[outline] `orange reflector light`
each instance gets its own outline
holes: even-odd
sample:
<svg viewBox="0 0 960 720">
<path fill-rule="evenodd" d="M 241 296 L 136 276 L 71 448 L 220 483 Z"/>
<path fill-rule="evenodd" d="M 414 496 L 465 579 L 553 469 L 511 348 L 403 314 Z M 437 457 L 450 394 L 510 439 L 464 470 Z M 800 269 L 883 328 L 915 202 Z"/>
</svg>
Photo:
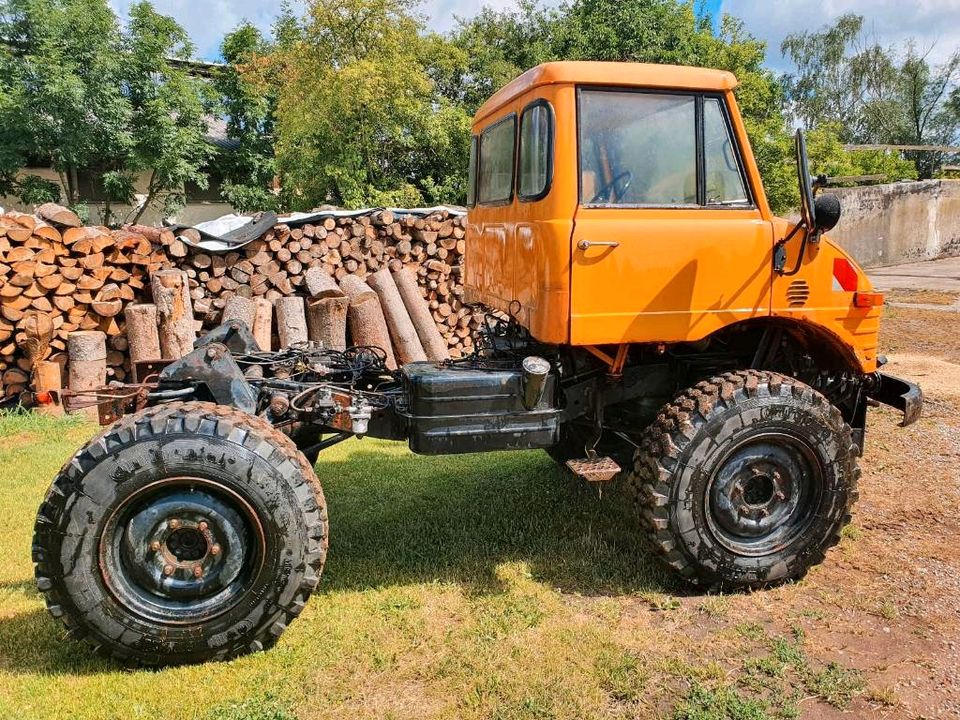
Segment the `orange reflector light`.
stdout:
<svg viewBox="0 0 960 720">
<path fill-rule="evenodd" d="M 865 308 L 876 307 L 884 305 L 884 294 L 880 292 L 858 292 L 854 294 L 854 306 L 860 308 Z"/>
<path fill-rule="evenodd" d="M 43 391 L 34 394 L 34 398 L 37 404 L 44 405 L 49 405 L 54 403 L 54 399 L 52 394 L 47 391 Z"/>
</svg>

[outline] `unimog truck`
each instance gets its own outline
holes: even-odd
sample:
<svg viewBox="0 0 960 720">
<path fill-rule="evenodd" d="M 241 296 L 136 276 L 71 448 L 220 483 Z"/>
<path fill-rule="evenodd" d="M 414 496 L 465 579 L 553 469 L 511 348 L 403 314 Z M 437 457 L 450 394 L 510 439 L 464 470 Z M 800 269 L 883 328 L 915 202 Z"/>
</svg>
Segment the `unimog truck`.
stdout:
<svg viewBox="0 0 960 720">
<path fill-rule="evenodd" d="M 631 500 L 636 530 L 676 573 L 701 588 L 758 588 L 799 578 L 836 543 L 855 502 L 868 407 L 882 403 L 902 411 L 904 426 L 918 419 L 923 401 L 919 387 L 882 373 L 877 349 L 882 297 L 850 256 L 825 236 L 841 216 L 838 199 L 821 193 L 809 174 L 802 134 L 796 140 L 802 215 L 797 223 L 772 216 L 734 95 L 735 76 L 717 70 L 640 64 L 561 62 L 534 67 L 495 94 L 475 115 L 471 142 L 464 282 L 466 299 L 491 311 L 471 357 L 442 363 L 416 362 L 388 372 L 381 348 L 359 347 L 340 352 L 309 344 L 261 353 L 245 325 L 228 322 L 196 342 L 196 349 L 130 392 L 109 391 L 102 400 L 112 423 L 64 465 L 39 509 L 33 546 L 37 583 L 52 614 L 99 651 L 123 662 L 160 665 L 228 658 L 272 646 L 320 583 L 330 529 L 323 492 L 313 466 L 320 451 L 346 439 L 365 436 L 403 441 L 420 454 L 543 449 L 574 474 L 594 483 L 614 483 Z"/>
</svg>

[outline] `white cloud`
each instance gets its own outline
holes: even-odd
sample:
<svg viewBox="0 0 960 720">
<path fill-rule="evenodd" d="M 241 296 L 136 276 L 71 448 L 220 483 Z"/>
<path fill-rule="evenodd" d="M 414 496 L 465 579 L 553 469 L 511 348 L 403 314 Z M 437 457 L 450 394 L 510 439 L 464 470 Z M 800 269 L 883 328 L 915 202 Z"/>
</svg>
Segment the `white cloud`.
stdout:
<svg viewBox="0 0 960 720">
<path fill-rule="evenodd" d="M 780 53 L 780 44 L 787 34 L 803 30 L 815 30 L 846 13 L 855 13 L 865 16 L 865 29 L 869 36 L 884 46 L 899 45 L 913 37 L 922 51 L 932 48 L 929 58 L 934 62 L 939 62 L 960 47 L 960 0 L 837 0 L 723 0 L 722 11 L 744 19 L 748 31 L 768 43 L 768 62 L 778 70 L 786 69 L 786 64 Z"/>
</svg>

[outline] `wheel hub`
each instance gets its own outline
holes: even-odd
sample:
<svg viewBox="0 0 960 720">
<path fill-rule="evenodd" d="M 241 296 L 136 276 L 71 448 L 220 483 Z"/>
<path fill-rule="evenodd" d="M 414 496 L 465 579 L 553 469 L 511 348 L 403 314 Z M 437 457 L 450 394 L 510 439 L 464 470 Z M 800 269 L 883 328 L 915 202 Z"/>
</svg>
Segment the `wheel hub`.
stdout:
<svg viewBox="0 0 960 720">
<path fill-rule="evenodd" d="M 729 549 L 743 555 L 759 555 L 777 551 L 796 537 L 810 519 L 819 486 L 819 467 L 808 445 L 793 436 L 778 436 L 757 438 L 735 447 L 721 463 L 712 480 L 706 500 L 707 521 L 717 539 Z"/>
<path fill-rule="evenodd" d="M 255 562 L 262 557 L 262 529 L 246 503 L 221 486 L 200 479 L 178 478 L 158 484 L 112 517 L 101 551 L 101 567 L 105 579 L 119 601 L 146 616 L 170 622 L 185 622 L 204 618 L 223 611 L 251 577 Z"/>
</svg>

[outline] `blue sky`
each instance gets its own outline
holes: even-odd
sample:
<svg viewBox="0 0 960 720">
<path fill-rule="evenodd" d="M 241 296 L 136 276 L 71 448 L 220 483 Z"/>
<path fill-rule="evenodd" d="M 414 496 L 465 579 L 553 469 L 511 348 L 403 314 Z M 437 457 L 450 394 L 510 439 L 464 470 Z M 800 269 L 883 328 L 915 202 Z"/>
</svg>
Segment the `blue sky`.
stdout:
<svg viewBox="0 0 960 720">
<path fill-rule="evenodd" d="M 793 0 L 705 0 L 706 9 L 717 18 L 722 11 L 744 18 L 748 31 L 768 43 L 768 61 L 777 71 L 787 68 L 779 52 L 779 45 L 787 33 L 802 29 L 813 29 L 848 11 L 866 15 L 868 29 L 874 39 L 885 45 L 898 44 L 910 37 L 916 38 L 922 49 L 932 48 L 931 59 L 938 61 L 960 46 L 960 0 Z M 268 30 L 280 4 L 274 0 L 152 0 L 159 11 L 174 17 L 187 29 L 196 44 L 201 57 L 216 59 L 220 39 L 245 18 Z M 485 5 L 500 9 L 515 7 L 515 0 L 423 0 L 420 12 L 432 18 L 432 26 L 442 31 L 452 29 L 455 16 L 470 17 Z M 123 16 L 133 0 L 110 0 L 110 4 Z M 293 0 L 294 7 L 303 7 L 304 0 Z M 545 0 L 553 5 L 561 0 Z"/>
</svg>

